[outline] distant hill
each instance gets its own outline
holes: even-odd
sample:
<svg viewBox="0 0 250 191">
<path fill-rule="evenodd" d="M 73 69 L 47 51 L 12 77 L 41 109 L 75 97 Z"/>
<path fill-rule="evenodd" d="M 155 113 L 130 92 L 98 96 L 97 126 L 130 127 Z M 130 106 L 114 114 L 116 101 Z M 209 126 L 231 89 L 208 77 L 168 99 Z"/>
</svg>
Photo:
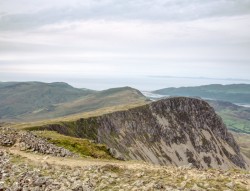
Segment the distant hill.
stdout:
<svg viewBox="0 0 250 191">
<path fill-rule="evenodd" d="M 166 88 L 154 91 L 152 92 L 154 93 L 162 95 L 177 96 L 192 96 L 190 97 L 198 96 L 203 98 L 207 98 L 217 100 L 229 101 L 230 102 L 235 103 L 250 104 L 250 84 L 237 84 L 227 85 L 213 84 L 211 85 L 207 85 L 194 87 L 190 87 L 170 88 Z"/>
<path fill-rule="evenodd" d="M 93 111 L 102 108 L 127 104 L 132 104 L 142 102 L 146 102 L 146 97 L 143 96 L 142 93 L 135 89 L 128 87 L 121 88 L 114 88 L 102 91 L 96 92 L 87 96 L 76 99 L 72 101 L 59 104 L 52 105 L 42 110 L 32 112 L 22 116 L 21 118 L 23 119 L 32 121 L 33 120 L 50 119 L 65 116 L 86 112 Z"/>
<path fill-rule="evenodd" d="M 52 83 L 32 82 L 0 82 L 0 121 L 17 121 L 42 119 L 46 119 L 74 114 L 81 112 L 90 111 L 101 108 L 116 105 L 132 103 L 140 101 L 145 101 L 146 99 L 139 91 L 129 87 L 117 88 L 101 91 L 95 91 L 87 89 L 81 89 L 75 88 L 65 83 L 59 82 Z"/>
<path fill-rule="evenodd" d="M 16 116 L 24 114 L 38 109 L 47 107 L 53 104 L 57 104 L 74 100 L 81 97 L 88 95 L 95 91 L 89 90 L 83 90 L 75 88 L 65 83 L 59 82 L 52 83 L 32 82 L 0 82 L 0 118 L 13 118 Z"/>
<path fill-rule="evenodd" d="M 243 106 L 238 106 L 229 102 L 221 101 L 210 100 L 206 100 L 215 110 L 222 118 L 228 129 L 233 131 L 235 132 L 246 133 L 250 134 L 250 108 L 242 107 Z"/>
</svg>

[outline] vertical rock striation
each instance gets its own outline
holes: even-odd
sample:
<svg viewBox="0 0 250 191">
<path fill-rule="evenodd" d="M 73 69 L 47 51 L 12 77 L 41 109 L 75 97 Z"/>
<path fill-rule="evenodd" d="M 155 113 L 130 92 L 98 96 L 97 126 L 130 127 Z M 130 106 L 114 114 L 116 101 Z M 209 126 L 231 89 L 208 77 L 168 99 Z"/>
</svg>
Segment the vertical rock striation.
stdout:
<svg viewBox="0 0 250 191">
<path fill-rule="evenodd" d="M 202 100 L 191 98 L 177 97 L 162 100 L 128 110 L 116 112 L 97 117 L 85 119 L 81 119 L 75 122 L 50 125 L 42 127 L 44 129 L 55 130 L 61 133 L 74 136 L 92 139 L 100 143 L 106 144 L 119 158 L 141 160 L 162 165 L 174 165 L 178 166 L 187 165 L 191 163 L 198 168 L 215 168 L 226 169 L 234 167 L 245 168 L 249 168 L 241 154 L 238 146 L 233 137 L 228 131 L 221 118 L 215 112 L 211 106 Z"/>
</svg>

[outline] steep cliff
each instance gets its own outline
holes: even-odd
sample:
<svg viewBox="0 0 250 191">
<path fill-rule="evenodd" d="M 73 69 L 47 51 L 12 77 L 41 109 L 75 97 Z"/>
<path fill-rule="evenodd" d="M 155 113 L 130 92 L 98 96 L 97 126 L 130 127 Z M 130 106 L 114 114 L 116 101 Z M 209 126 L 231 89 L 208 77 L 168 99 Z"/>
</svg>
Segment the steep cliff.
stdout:
<svg viewBox="0 0 250 191">
<path fill-rule="evenodd" d="M 115 112 L 110 114 L 86 119 L 80 119 L 74 122 L 67 122 L 48 125 L 38 128 L 41 129 L 54 130 L 67 135 L 92 139 L 97 142 L 106 144 L 112 152 L 121 158 L 127 159 L 144 160 L 155 164 L 168 165 L 174 165 L 179 166 L 191 163 L 198 168 L 216 168 L 227 169 L 232 167 L 249 168 L 240 152 L 239 148 L 232 135 L 227 130 L 221 119 L 205 101 L 191 98 L 178 97 L 176 98 L 170 98 L 151 103 L 150 104 L 124 111 Z"/>
</svg>

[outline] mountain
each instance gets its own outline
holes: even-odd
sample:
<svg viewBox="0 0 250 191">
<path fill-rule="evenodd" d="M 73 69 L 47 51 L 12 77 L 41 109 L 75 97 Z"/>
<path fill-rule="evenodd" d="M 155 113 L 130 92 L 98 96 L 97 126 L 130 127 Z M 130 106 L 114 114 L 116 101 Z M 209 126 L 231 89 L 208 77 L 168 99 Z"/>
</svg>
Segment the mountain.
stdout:
<svg viewBox="0 0 250 191">
<path fill-rule="evenodd" d="M 51 119 L 64 116 L 74 115 L 76 114 L 81 115 L 81 113 L 86 112 L 95 111 L 102 108 L 107 108 L 112 107 L 114 108 L 123 105 L 127 105 L 127 106 L 135 104 L 146 103 L 147 99 L 141 92 L 135 89 L 128 87 L 123 87 L 121 88 L 114 88 L 93 93 L 83 97 L 67 102 L 59 104 L 50 105 L 50 106 L 44 109 L 23 115 L 22 118 L 29 121 L 36 120 L 47 119 Z"/>
<path fill-rule="evenodd" d="M 85 96 L 94 92 L 91 90 L 83 90 L 75 88 L 65 83 L 59 82 L 53 83 L 31 82 L 0 82 L 0 114 L 1 118 L 14 118 L 17 116 L 37 110 L 43 108 L 49 107 L 51 105 L 71 101 L 77 98 Z"/>
<path fill-rule="evenodd" d="M 51 124 L 26 128 L 29 130 L 52 130 L 65 135 L 90 139 L 97 143 L 101 143 L 106 145 L 114 156 L 120 159 L 128 160 L 132 159 L 146 161 L 154 164 L 179 166 L 191 164 L 195 167 L 200 168 L 214 168 L 225 169 L 238 167 L 244 169 L 249 167 L 240 151 L 239 147 L 235 141 L 231 133 L 229 133 L 221 118 L 217 115 L 212 107 L 206 102 L 202 100 L 193 98 L 175 97 L 161 100 L 127 110 L 115 112 L 96 117 L 84 118 L 75 121 L 59 122 Z"/>
<path fill-rule="evenodd" d="M 222 118 L 224 122 L 228 128 L 229 129 L 235 132 L 245 133 L 250 134 L 250 108 L 239 106 L 229 102 L 212 100 L 206 100 L 215 110 Z"/>
<path fill-rule="evenodd" d="M 69 115 L 89 111 L 91 111 L 105 107 L 127 104 L 132 104 L 136 102 L 145 101 L 146 99 L 139 91 L 129 87 L 115 88 L 102 91 L 97 91 L 86 89 L 79 89 L 62 82 L 49 83 L 35 82 L 0 82 L 0 121 L 29 121 L 47 119 Z"/>
<path fill-rule="evenodd" d="M 170 88 L 166 88 L 154 91 L 152 92 L 154 93 L 163 95 L 174 96 L 192 96 L 190 97 L 198 96 L 203 98 L 207 98 L 217 100 L 228 101 L 234 103 L 250 104 L 250 84 L 237 84 L 227 85 L 213 84 L 211 85 L 207 85 L 194 87 L 190 87 Z"/>
</svg>

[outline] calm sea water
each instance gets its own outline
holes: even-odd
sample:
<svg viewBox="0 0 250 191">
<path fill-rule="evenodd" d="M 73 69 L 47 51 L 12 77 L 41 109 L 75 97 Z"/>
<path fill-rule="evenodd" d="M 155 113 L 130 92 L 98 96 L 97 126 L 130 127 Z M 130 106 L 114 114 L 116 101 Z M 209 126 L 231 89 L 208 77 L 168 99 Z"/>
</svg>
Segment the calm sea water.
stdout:
<svg viewBox="0 0 250 191">
<path fill-rule="evenodd" d="M 201 78 L 174 77 L 160 77 L 140 76 L 122 77 L 124 76 L 110 77 L 103 77 L 95 76 L 91 77 L 83 76 L 77 76 L 67 75 L 69 76 L 61 75 L 25 75 L 21 74 L 9 75 L 0 72 L 0 81 L 31 81 L 54 82 L 66 82 L 75 87 L 81 88 L 85 88 L 97 90 L 102 90 L 110 88 L 128 86 L 138 89 L 142 91 L 150 91 L 168 87 L 196 86 L 200 85 L 217 84 L 234 84 L 245 83 L 250 84 L 250 80 L 217 79 Z"/>
<path fill-rule="evenodd" d="M 142 91 L 150 91 L 159 89 L 163 88 L 172 87 L 195 86 L 213 84 L 233 84 L 246 83 L 250 84 L 250 80 L 244 80 L 216 79 L 194 78 L 176 78 L 170 77 L 172 78 L 148 77 L 142 77 L 120 78 L 116 77 L 118 78 L 86 78 L 67 81 L 72 85 L 78 87 L 82 87 L 92 89 L 101 90 L 116 87 L 129 86 L 138 89 Z"/>
<path fill-rule="evenodd" d="M 248 104 L 240 104 L 234 103 L 237 105 L 245 107 L 250 108 L 250 105 Z"/>
</svg>

